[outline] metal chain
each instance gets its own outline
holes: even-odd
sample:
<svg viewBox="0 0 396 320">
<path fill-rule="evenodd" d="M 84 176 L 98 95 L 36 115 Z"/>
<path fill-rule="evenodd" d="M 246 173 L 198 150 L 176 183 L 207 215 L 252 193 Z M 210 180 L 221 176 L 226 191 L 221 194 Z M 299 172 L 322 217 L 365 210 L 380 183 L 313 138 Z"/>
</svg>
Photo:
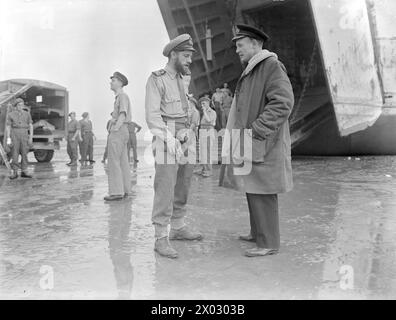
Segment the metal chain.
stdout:
<svg viewBox="0 0 396 320">
<path fill-rule="evenodd" d="M 304 83 L 298 102 L 296 105 L 293 109 L 290 119 L 290 123 L 292 123 L 297 114 L 297 112 L 300 108 L 303 100 L 305 96 L 308 86 L 313 67 L 315 55 L 316 55 L 317 43 L 316 39 L 315 41 L 310 59 L 307 76 Z"/>
</svg>

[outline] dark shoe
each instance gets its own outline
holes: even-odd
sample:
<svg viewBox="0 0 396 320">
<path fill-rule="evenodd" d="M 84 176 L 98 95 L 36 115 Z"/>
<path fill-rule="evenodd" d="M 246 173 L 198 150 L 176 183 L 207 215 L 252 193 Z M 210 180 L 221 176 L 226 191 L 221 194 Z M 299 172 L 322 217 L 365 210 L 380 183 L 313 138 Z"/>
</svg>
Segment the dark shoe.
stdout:
<svg viewBox="0 0 396 320">
<path fill-rule="evenodd" d="M 97 162 L 96 161 L 92 160 L 88 161 L 92 164 Z"/>
<path fill-rule="evenodd" d="M 187 240 L 191 241 L 193 240 L 197 240 L 199 241 L 203 239 L 203 237 L 201 234 L 192 232 L 187 226 L 184 227 L 178 230 L 171 229 L 169 236 L 169 239 L 172 240 Z"/>
<path fill-rule="evenodd" d="M 154 251 L 155 251 L 162 256 L 174 259 L 178 257 L 178 254 L 176 250 L 170 245 L 168 237 L 164 237 L 156 240 L 155 243 Z"/>
<path fill-rule="evenodd" d="M 274 255 L 279 253 L 279 249 L 276 249 L 260 248 L 257 247 L 252 249 L 246 250 L 245 255 L 245 256 L 250 257 L 261 257 L 270 255 Z"/>
<path fill-rule="evenodd" d="M 132 193 L 125 193 L 124 195 L 124 199 L 125 198 L 132 196 Z"/>
<path fill-rule="evenodd" d="M 72 167 L 77 166 L 77 162 L 73 162 L 67 165 L 71 166 L 69 167 Z"/>
<path fill-rule="evenodd" d="M 105 196 L 104 199 L 106 201 L 113 201 L 122 200 L 124 197 L 121 195 L 112 195 L 108 196 Z"/>
<path fill-rule="evenodd" d="M 32 176 L 27 174 L 24 172 L 22 172 L 21 175 L 22 178 L 32 178 Z"/>
<path fill-rule="evenodd" d="M 65 165 L 69 166 L 71 165 L 71 162 L 70 162 Z"/>
<path fill-rule="evenodd" d="M 256 242 L 256 239 L 251 236 L 251 234 L 247 235 L 248 236 L 243 235 L 239 236 L 239 240 L 251 242 Z"/>
<path fill-rule="evenodd" d="M 17 177 L 18 179 L 18 175 L 17 171 L 13 170 L 11 176 L 9 178 L 12 180 L 16 179 Z"/>
<path fill-rule="evenodd" d="M 104 163 L 107 161 L 103 159 L 101 162 Z"/>
</svg>

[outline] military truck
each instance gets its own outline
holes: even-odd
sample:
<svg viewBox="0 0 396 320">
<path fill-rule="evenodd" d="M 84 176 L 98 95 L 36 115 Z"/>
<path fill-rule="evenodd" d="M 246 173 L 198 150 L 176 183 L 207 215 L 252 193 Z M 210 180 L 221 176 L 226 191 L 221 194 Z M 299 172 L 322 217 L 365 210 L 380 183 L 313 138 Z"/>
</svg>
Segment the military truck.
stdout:
<svg viewBox="0 0 396 320">
<path fill-rule="evenodd" d="M 31 114 L 34 128 L 33 137 L 33 147 L 29 150 L 34 153 L 35 159 L 39 162 L 49 162 L 53 159 L 54 151 L 60 149 L 60 143 L 66 136 L 68 116 L 68 92 L 66 88 L 57 84 L 40 80 L 28 79 L 12 79 L 10 80 L 0 81 L 0 137 L 4 145 L 6 137 L 5 138 L 6 117 L 15 99 L 19 97 L 23 99 Z"/>
</svg>

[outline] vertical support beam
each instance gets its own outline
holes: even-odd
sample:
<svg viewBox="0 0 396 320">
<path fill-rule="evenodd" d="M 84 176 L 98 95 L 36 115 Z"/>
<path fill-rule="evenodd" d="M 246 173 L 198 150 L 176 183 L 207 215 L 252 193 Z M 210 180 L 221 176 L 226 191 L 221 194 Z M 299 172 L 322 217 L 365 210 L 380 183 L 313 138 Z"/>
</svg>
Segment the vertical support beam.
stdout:
<svg viewBox="0 0 396 320">
<path fill-rule="evenodd" d="M 207 27 L 206 28 L 206 47 L 207 59 L 208 61 L 212 61 L 212 38 L 211 29 Z"/>
<path fill-rule="evenodd" d="M 385 93 L 384 86 L 382 78 L 382 74 L 380 69 L 381 57 L 380 50 L 378 46 L 378 42 L 377 40 L 378 36 L 377 23 L 376 21 L 377 17 L 374 5 L 373 0 L 366 0 L 366 4 L 369 22 L 372 39 L 375 61 L 374 63 L 377 71 L 380 86 L 382 94 L 383 104 L 385 104 Z"/>
<path fill-rule="evenodd" d="M 212 80 L 210 74 L 210 70 L 201 44 L 199 35 L 197 30 L 190 10 L 186 1 L 187 0 L 182 0 L 183 4 L 184 7 L 187 13 L 188 18 L 193 29 L 194 35 L 195 39 L 196 38 L 199 51 L 204 65 L 205 71 L 207 77 L 210 90 L 213 90 L 213 85 Z"/>
</svg>

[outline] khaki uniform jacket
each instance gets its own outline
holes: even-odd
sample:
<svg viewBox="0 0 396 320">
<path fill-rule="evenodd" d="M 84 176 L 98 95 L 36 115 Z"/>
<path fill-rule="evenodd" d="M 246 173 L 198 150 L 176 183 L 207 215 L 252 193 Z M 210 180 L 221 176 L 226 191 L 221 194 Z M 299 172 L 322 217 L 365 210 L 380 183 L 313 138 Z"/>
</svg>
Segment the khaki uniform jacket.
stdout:
<svg viewBox="0 0 396 320">
<path fill-rule="evenodd" d="M 174 72 L 167 66 L 163 69 L 152 73 L 149 78 L 146 85 L 145 110 L 146 122 L 153 135 L 158 137 L 164 141 L 166 134 L 171 134 L 163 120 L 163 116 L 169 118 L 178 118 L 187 117 L 186 111 L 183 108 L 178 83 L 177 77 L 181 77 L 180 75 Z"/>
</svg>

